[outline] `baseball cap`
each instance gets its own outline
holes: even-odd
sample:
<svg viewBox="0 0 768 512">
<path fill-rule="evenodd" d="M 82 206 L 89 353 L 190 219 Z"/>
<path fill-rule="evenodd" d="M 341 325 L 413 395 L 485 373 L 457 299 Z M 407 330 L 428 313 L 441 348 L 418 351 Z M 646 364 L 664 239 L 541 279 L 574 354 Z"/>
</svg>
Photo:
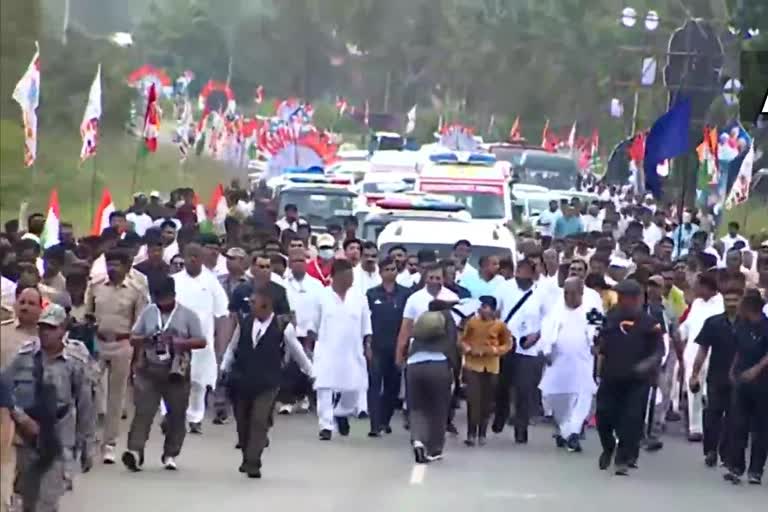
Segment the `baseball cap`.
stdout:
<svg viewBox="0 0 768 512">
<path fill-rule="evenodd" d="M 67 314 L 64 308 L 57 304 L 51 303 L 43 310 L 38 320 L 38 324 L 43 324 L 54 327 L 58 327 L 64 324 L 67 319 Z"/>
<path fill-rule="evenodd" d="M 615 292 L 620 295 L 630 296 L 634 297 L 642 295 L 642 289 L 639 283 L 632 279 L 626 279 L 618 283 L 614 288 Z"/>
<path fill-rule="evenodd" d="M 326 233 L 318 236 L 316 242 L 317 248 L 332 248 L 336 245 L 335 238 L 331 235 Z"/>
<path fill-rule="evenodd" d="M 154 190 L 150 192 L 150 197 L 159 198 L 161 197 L 160 191 Z"/>
<path fill-rule="evenodd" d="M 230 248 L 226 251 L 225 256 L 229 258 L 246 258 L 247 254 L 245 250 L 239 247 L 233 247 L 231 248 Z"/>
<path fill-rule="evenodd" d="M 762 248 L 768 248 L 768 239 L 767 239 L 763 241 L 761 245 Z"/>
</svg>

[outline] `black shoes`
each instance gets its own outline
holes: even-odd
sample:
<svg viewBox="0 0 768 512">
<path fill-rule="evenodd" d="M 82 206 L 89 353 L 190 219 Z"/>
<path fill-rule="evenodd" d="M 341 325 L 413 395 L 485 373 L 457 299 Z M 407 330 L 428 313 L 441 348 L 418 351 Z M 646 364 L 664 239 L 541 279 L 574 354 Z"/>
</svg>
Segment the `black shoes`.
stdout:
<svg viewBox="0 0 768 512">
<path fill-rule="evenodd" d="M 734 485 L 738 485 L 742 482 L 740 476 L 729 470 L 725 475 L 723 475 L 724 480 L 728 481 Z"/>
<path fill-rule="evenodd" d="M 628 476 L 629 472 L 629 468 L 627 465 L 621 464 L 616 464 L 615 467 L 615 475 L 620 476 Z"/>
<path fill-rule="evenodd" d="M 427 464 L 428 460 L 425 446 L 419 441 L 413 441 L 413 450 L 415 462 L 418 464 Z"/>
<path fill-rule="evenodd" d="M 123 453 L 121 459 L 126 468 L 133 472 L 137 472 L 141 471 L 144 461 L 144 454 L 141 452 L 137 452 L 129 450 Z"/>
<path fill-rule="evenodd" d="M 338 431 L 341 436 L 348 436 L 350 433 L 350 426 L 349 421 L 347 417 L 335 417 L 336 422 Z"/>
<path fill-rule="evenodd" d="M 202 423 L 198 422 L 190 422 L 189 425 L 189 433 L 192 434 L 200 435 L 203 433 L 202 428 Z"/>
<path fill-rule="evenodd" d="M 610 466 L 612 462 L 613 456 L 613 451 L 603 451 L 599 458 L 599 470 L 607 470 Z"/>
<path fill-rule="evenodd" d="M 718 460 L 718 456 L 717 452 L 710 452 L 705 455 L 705 459 L 704 461 L 706 466 L 711 468 L 716 467 Z"/>
<path fill-rule="evenodd" d="M 497 416 L 495 416 L 491 428 L 492 432 L 496 434 L 503 432 L 506 422 L 503 417 Z"/>
<path fill-rule="evenodd" d="M 528 433 L 527 429 L 515 429 L 515 442 L 518 444 L 527 444 L 528 442 Z"/>
<path fill-rule="evenodd" d="M 370 438 L 380 438 L 381 436 L 381 432 L 379 431 L 371 431 L 366 435 Z"/>
<path fill-rule="evenodd" d="M 692 443 L 699 443 L 703 441 L 703 434 L 699 433 L 692 433 L 688 435 L 688 441 Z"/>
<path fill-rule="evenodd" d="M 324 429 L 319 432 L 319 440 L 324 441 L 330 441 L 332 438 L 332 431 L 328 429 Z"/>
<path fill-rule="evenodd" d="M 554 434 L 553 436 L 557 448 L 566 448 L 567 446 L 567 442 L 565 438 L 558 434 Z"/>
<path fill-rule="evenodd" d="M 252 470 L 247 472 L 247 474 L 248 478 L 255 479 L 260 479 L 262 476 L 260 470 L 256 469 L 257 470 Z"/>
<path fill-rule="evenodd" d="M 476 443 L 476 440 L 474 436 L 469 436 L 465 439 L 464 444 L 469 447 L 474 447 Z"/>
<path fill-rule="evenodd" d="M 451 434 L 452 435 L 458 435 L 458 431 L 455 425 L 451 422 L 449 422 L 446 427 L 446 432 Z"/>
<path fill-rule="evenodd" d="M 392 428 L 388 425 L 384 427 L 383 432 L 386 434 L 392 434 Z"/>
<path fill-rule="evenodd" d="M 648 452 L 655 452 L 659 451 L 663 448 L 664 444 L 662 441 L 655 437 L 648 437 L 645 441 L 645 450 Z"/>
<path fill-rule="evenodd" d="M 567 451 L 574 453 L 578 453 L 582 452 L 582 448 L 580 442 L 580 436 L 577 434 L 572 434 L 567 441 Z"/>
<path fill-rule="evenodd" d="M 752 485 L 761 485 L 762 481 L 761 480 L 762 476 L 758 474 L 750 473 L 748 476 L 748 483 Z"/>
<path fill-rule="evenodd" d="M 225 413 L 220 412 L 219 414 L 218 412 L 212 422 L 215 425 L 224 425 L 230 422 L 228 415 Z"/>
</svg>

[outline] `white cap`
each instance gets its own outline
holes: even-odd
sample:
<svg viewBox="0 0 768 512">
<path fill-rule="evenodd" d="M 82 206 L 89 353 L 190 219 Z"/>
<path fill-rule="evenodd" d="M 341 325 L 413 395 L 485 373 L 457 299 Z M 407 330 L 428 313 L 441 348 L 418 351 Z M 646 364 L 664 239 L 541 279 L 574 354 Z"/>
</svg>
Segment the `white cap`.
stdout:
<svg viewBox="0 0 768 512">
<path fill-rule="evenodd" d="M 161 197 L 160 191 L 154 190 L 150 193 L 150 197 L 159 198 Z"/>
</svg>

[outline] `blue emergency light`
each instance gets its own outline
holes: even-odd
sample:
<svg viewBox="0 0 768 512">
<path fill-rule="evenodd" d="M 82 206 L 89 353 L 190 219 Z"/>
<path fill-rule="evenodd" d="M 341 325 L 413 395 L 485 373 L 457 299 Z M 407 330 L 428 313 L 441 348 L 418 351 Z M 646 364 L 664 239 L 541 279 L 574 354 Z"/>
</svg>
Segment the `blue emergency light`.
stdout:
<svg viewBox="0 0 768 512">
<path fill-rule="evenodd" d="M 463 203 L 427 198 L 406 199 L 394 198 L 390 198 L 381 200 L 376 202 L 376 206 L 384 209 L 395 210 L 435 211 L 448 212 L 457 212 L 467 209 Z"/>
<path fill-rule="evenodd" d="M 495 155 L 486 153 L 456 152 L 452 152 L 448 153 L 442 153 L 431 155 L 430 160 L 435 163 L 442 164 L 454 164 L 481 165 L 490 166 L 496 164 L 496 159 Z"/>
</svg>

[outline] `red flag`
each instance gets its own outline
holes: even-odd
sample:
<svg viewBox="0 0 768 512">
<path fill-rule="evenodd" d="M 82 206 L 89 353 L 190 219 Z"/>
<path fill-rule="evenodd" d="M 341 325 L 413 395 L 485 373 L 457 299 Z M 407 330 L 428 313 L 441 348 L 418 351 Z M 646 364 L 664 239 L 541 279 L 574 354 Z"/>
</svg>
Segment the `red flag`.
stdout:
<svg viewBox="0 0 768 512">
<path fill-rule="evenodd" d="M 510 130 L 508 139 L 510 142 L 522 139 L 520 128 L 520 120 L 518 115 L 515 120 Z"/>
<path fill-rule="evenodd" d="M 639 163 L 643 161 L 645 152 L 645 132 L 640 132 L 635 135 L 631 144 L 628 150 L 629 159 L 639 164 Z"/>
<path fill-rule="evenodd" d="M 147 99 L 147 107 L 144 120 L 144 132 L 143 132 L 145 147 L 148 152 L 156 152 L 160 127 L 160 118 L 157 103 L 157 96 L 155 84 L 153 82 L 150 86 Z"/>
<path fill-rule="evenodd" d="M 557 148 L 559 142 L 557 136 L 551 133 L 549 127 L 549 120 L 547 119 L 544 126 L 542 134 L 542 142 L 541 146 L 547 151 L 551 152 L 555 152 Z"/>
</svg>

